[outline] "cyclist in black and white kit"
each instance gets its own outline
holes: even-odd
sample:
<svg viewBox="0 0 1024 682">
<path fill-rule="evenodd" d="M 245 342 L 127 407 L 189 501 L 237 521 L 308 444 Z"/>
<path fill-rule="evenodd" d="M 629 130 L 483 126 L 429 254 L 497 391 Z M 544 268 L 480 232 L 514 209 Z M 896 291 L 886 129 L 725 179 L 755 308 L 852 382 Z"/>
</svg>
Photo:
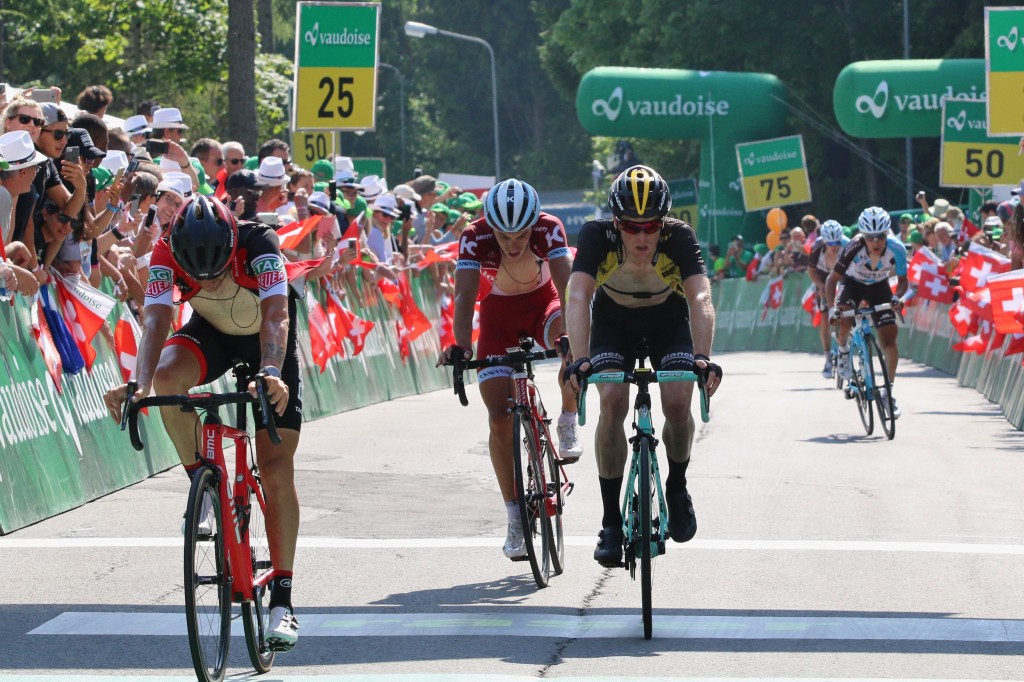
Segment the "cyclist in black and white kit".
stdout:
<svg viewBox="0 0 1024 682">
<path fill-rule="evenodd" d="M 899 357 L 895 312 L 902 308 L 901 298 L 908 288 L 907 270 L 908 266 L 905 246 L 891 233 L 889 214 L 881 207 L 869 207 L 862 212 L 858 220 L 860 232 L 844 248 L 826 282 L 826 295 L 830 307 L 829 322 L 839 321 L 837 339 L 839 346 L 839 370 L 845 381 L 851 378 L 849 335 L 853 322 L 850 317 L 840 317 L 841 311 L 856 308 L 862 301 L 871 306 L 887 303 L 892 304 L 892 309 L 872 314 L 878 338 L 893 384 Z M 896 292 L 891 289 L 888 278 L 894 273 L 898 280 Z M 893 418 L 899 418 L 900 411 L 893 397 Z"/>
<path fill-rule="evenodd" d="M 721 368 L 710 361 L 715 315 L 705 265 L 692 227 L 667 215 L 672 203 L 668 186 L 653 169 L 636 165 L 622 172 L 612 185 L 608 201 L 614 218 L 587 222 L 581 230 L 569 285 L 566 317 L 574 363 L 566 370 L 575 389 L 589 371 L 633 370 L 637 343 L 646 338 L 652 365 L 656 370 L 690 369 L 706 373 L 708 394 L 713 394 L 720 382 Z M 596 451 L 603 506 L 602 528 L 593 558 L 604 566 L 620 566 L 623 540 L 620 496 L 627 453 L 624 425 L 629 409 L 629 384 L 599 383 L 600 415 L 596 431 Z M 689 541 L 696 533 L 696 520 L 685 478 L 696 428 L 690 411 L 693 383 L 659 383 L 665 422 L 662 436 L 667 454 L 669 472 L 665 488 L 668 507 L 670 536 L 677 542 Z"/>
<path fill-rule="evenodd" d="M 816 305 L 819 312 L 826 313 L 828 308 L 825 292 L 826 279 L 837 261 L 839 253 L 850 240 L 843 233 L 842 227 L 836 220 L 826 220 L 819 230 L 819 236 L 814 242 L 810 251 L 807 271 L 816 288 Z M 825 365 L 821 374 L 826 378 L 831 378 L 833 372 L 831 353 L 830 324 L 819 324 L 820 337 L 825 357 Z"/>
</svg>

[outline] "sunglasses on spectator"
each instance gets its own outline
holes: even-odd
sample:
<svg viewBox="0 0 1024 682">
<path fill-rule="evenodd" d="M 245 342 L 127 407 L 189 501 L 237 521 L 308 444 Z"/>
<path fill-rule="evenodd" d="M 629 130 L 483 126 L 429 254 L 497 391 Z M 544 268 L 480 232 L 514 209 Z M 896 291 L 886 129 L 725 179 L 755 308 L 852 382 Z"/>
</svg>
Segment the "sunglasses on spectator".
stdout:
<svg viewBox="0 0 1024 682">
<path fill-rule="evenodd" d="M 54 206 L 47 206 L 45 210 L 49 213 L 53 214 L 57 214 L 58 221 L 62 224 L 67 224 L 71 222 L 72 228 L 76 229 L 81 225 L 81 221 L 66 215 Z"/>
<path fill-rule="evenodd" d="M 244 163 L 244 159 L 239 158 L 237 159 L 228 159 L 227 162 L 228 163 L 232 165 L 240 165 Z M 225 162 L 222 158 L 221 163 Z"/>
<path fill-rule="evenodd" d="M 26 114 L 13 114 L 8 117 L 8 121 L 17 118 L 22 125 L 28 125 L 32 123 L 37 127 L 42 128 L 46 123 L 45 119 L 33 117 Z"/>
<path fill-rule="evenodd" d="M 59 141 L 65 138 L 68 134 L 68 130 L 52 130 L 44 128 L 41 132 L 50 134 L 53 136 L 54 140 Z"/>
<path fill-rule="evenodd" d="M 645 222 L 637 222 L 619 219 L 618 224 L 619 229 L 629 234 L 634 235 L 642 233 L 647 234 L 653 234 L 659 231 L 663 225 L 663 220 L 659 219 Z"/>
</svg>

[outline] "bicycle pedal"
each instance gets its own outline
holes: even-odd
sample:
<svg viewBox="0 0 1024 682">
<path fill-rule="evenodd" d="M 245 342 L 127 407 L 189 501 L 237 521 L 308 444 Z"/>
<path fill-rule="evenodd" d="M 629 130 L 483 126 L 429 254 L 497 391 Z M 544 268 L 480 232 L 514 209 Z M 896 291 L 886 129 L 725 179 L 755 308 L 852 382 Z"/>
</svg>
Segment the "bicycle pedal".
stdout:
<svg viewBox="0 0 1024 682">
<path fill-rule="evenodd" d="M 569 458 L 557 457 L 555 459 L 555 463 L 559 465 L 564 465 L 576 463 L 580 460 L 581 456 L 575 457 L 567 457 Z"/>
<path fill-rule="evenodd" d="M 509 557 L 509 559 L 513 562 L 520 562 L 527 561 L 529 560 L 529 556 L 525 554 L 524 555 L 517 557 Z"/>
</svg>

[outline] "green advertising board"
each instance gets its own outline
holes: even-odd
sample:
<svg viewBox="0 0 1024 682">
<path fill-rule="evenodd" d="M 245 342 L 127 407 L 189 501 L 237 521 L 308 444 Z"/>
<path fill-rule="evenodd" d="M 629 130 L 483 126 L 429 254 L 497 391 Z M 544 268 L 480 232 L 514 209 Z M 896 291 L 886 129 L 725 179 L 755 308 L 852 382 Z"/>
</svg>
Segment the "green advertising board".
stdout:
<svg viewBox="0 0 1024 682">
<path fill-rule="evenodd" d="M 747 212 L 781 206 L 811 202 L 811 194 L 801 134 L 769 140 L 736 144 L 736 153 L 741 174 L 744 204 Z"/>
<path fill-rule="evenodd" d="M 689 224 L 699 236 L 699 224 L 697 181 L 692 178 L 684 178 L 669 181 L 668 185 L 672 199 L 671 215 Z"/>
<path fill-rule="evenodd" d="M 375 129 L 377 60 L 378 55 L 380 7 L 379 3 L 351 3 L 299 2 L 297 6 L 296 29 L 296 46 L 292 129 L 297 130 L 371 130 Z"/>
<path fill-rule="evenodd" d="M 985 7 L 986 80 L 988 98 L 986 108 L 987 128 L 992 135 L 1024 134 L 1024 7 Z"/>
<path fill-rule="evenodd" d="M 698 212 L 702 242 L 721 243 L 739 232 L 754 242 L 764 240 L 765 224 L 745 211 L 734 149 L 736 143 L 779 135 L 785 130 L 786 113 L 784 85 L 771 74 L 617 67 L 598 67 L 583 75 L 576 96 L 577 116 L 589 134 L 624 138 L 697 139 L 702 140 Z"/>
<path fill-rule="evenodd" d="M 372 158 L 368 157 L 362 158 L 354 157 L 352 160 L 354 168 L 359 177 L 363 178 L 371 175 L 375 175 L 382 178 L 386 178 L 386 162 L 384 158 Z"/>
<path fill-rule="evenodd" d="M 944 186 L 967 187 L 986 187 L 995 184 L 1017 184 L 1024 175 L 1024 156 L 1019 156 L 1019 137 L 995 137 L 990 135 L 986 127 L 986 102 L 981 100 L 955 100 L 945 99 L 942 120 L 942 139 L 940 163 L 940 184 Z"/>
<path fill-rule="evenodd" d="M 891 60 L 856 62 L 845 67 L 837 77 L 833 94 L 834 113 L 841 128 L 851 136 L 867 138 L 936 137 L 941 133 L 942 99 L 985 99 L 985 61 L 980 59 Z"/>
</svg>

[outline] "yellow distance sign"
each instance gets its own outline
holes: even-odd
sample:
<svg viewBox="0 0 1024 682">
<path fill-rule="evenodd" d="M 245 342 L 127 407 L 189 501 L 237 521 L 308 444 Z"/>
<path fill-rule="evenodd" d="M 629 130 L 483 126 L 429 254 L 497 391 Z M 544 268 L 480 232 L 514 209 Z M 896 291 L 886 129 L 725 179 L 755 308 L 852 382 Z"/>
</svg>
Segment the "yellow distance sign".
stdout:
<svg viewBox="0 0 1024 682">
<path fill-rule="evenodd" d="M 297 76 L 296 129 L 364 129 L 373 127 L 375 104 L 375 68 L 352 68 L 342 69 L 326 67 L 307 67 L 299 69 Z"/>
<path fill-rule="evenodd" d="M 946 98 L 942 100 L 943 108 L 940 156 L 940 185 L 951 187 L 989 187 L 995 184 L 1016 185 L 1024 175 L 1024 157 L 1019 155 L 1019 137 L 994 137 L 988 133 L 986 118 L 986 102 L 982 100 L 963 100 Z"/>
<path fill-rule="evenodd" d="M 811 192 L 807 173 L 805 169 L 794 169 L 794 170 L 748 177 L 743 177 L 743 191 L 746 210 L 751 211 L 770 208 L 782 205 L 789 205 L 811 202 Z"/>
<path fill-rule="evenodd" d="M 322 159 L 333 161 L 336 151 L 337 133 L 332 131 L 295 131 L 292 135 L 292 142 L 291 147 L 293 162 L 297 165 L 307 170 L 312 170 L 313 164 Z"/>
</svg>

